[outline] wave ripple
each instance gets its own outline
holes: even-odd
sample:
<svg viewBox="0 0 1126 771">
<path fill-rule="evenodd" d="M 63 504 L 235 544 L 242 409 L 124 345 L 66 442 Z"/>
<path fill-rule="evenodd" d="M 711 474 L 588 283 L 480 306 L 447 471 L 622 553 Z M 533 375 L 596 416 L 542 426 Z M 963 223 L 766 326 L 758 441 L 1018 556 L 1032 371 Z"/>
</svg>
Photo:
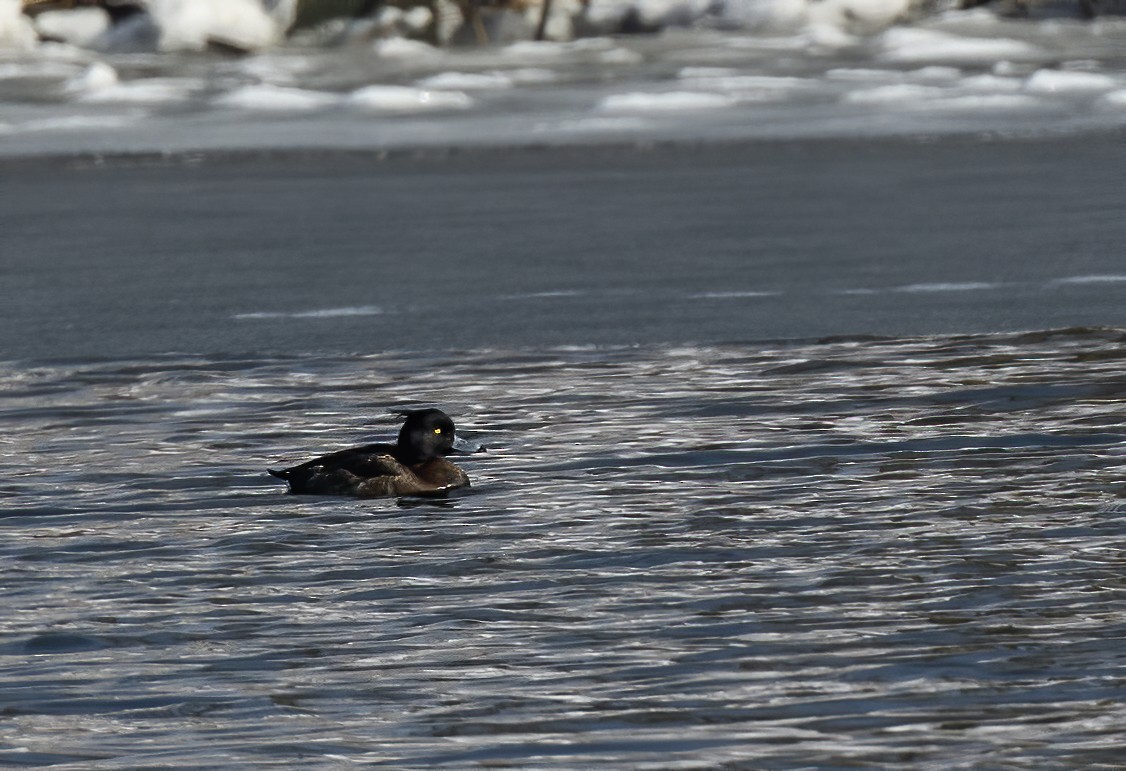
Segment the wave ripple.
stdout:
<svg viewBox="0 0 1126 771">
<path fill-rule="evenodd" d="M 164 358 L 0 368 L 0 459 L 6 610 L 0 623 L 0 763 L 67 763 L 115 766 L 305 762 L 395 765 L 675 768 L 727 763 L 774 766 L 1089 765 L 1119 762 L 1126 586 L 1123 582 L 1124 332 L 1074 328 L 1040 333 L 703 347 L 581 348 L 319 358 Z M 476 486 L 448 502 L 289 498 L 262 473 L 265 466 L 395 431 L 388 407 L 439 403 L 492 452 L 465 462 Z"/>
</svg>

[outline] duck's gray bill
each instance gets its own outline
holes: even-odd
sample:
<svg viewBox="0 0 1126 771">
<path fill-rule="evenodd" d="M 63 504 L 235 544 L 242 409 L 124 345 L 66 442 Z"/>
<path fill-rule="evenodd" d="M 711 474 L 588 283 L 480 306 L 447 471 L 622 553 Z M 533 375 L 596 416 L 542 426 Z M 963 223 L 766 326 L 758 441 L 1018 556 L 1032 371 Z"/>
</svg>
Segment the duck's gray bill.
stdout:
<svg viewBox="0 0 1126 771">
<path fill-rule="evenodd" d="M 465 455 L 486 452 L 487 450 L 485 446 L 479 442 L 465 439 L 456 436 L 452 447 L 451 454 L 456 454 Z"/>
</svg>

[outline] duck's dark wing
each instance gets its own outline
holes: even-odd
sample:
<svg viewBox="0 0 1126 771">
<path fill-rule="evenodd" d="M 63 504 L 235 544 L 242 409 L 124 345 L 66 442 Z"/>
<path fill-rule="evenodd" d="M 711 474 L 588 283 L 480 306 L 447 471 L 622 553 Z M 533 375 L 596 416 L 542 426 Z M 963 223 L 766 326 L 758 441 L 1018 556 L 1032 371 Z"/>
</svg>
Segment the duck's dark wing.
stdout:
<svg viewBox="0 0 1126 771">
<path fill-rule="evenodd" d="M 357 493 L 357 487 L 365 480 L 383 477 L 396 477 L 404 473 L 405 469 L 392 455 L 393 445 L 385 444 L 373 444 L 339 451 L 318 457 L 299 465 L 282 470 L 269 470 L 269 474 L 287 481 L 291 492 L 298 494 L 316 494 L 345 495 Z"/>
</svg>

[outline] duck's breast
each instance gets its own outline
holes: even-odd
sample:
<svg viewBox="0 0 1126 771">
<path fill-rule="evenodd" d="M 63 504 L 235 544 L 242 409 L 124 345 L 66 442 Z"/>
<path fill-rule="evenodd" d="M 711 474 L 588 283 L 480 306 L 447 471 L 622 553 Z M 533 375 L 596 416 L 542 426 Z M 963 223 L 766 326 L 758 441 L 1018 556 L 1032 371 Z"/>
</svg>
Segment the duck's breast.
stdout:
<svg viewBox="0 0 1126 771">
<path fill-rule="evenodd" d="M 449 489 L 467 486 L 471 483 L 465 472 L 459 467 L 444 458 L 436 458 L 412 469 L 420 481 L 436 490 Z"/>
</svg>

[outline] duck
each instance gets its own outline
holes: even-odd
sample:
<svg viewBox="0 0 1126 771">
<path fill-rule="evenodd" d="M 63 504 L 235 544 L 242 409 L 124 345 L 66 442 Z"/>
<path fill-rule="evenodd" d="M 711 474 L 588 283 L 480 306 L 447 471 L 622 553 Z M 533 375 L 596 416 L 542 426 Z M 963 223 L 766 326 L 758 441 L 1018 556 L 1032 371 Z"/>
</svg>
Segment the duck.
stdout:
<svg viewBox="0 0 1126 771">
<path fill-rule="evenodd" d="M 416 496 L 440 496 L 456 489 L 470 486 L 470 479 L 464 471 L 444 457 L 453 454 L 469 454 L 486 451 L 483 446 L 472 450 L 455 447 L 455 425 L 451 418 L 440 409 L 429 408 L 401 412 L 405 419 L 394 444 L 382 443 L 364 445 L 329 453 L 283 470 L 267 469 L 268 473 L 287 482 L 291 494 L 352 496 L 362 498 Z"/>
</svg>

